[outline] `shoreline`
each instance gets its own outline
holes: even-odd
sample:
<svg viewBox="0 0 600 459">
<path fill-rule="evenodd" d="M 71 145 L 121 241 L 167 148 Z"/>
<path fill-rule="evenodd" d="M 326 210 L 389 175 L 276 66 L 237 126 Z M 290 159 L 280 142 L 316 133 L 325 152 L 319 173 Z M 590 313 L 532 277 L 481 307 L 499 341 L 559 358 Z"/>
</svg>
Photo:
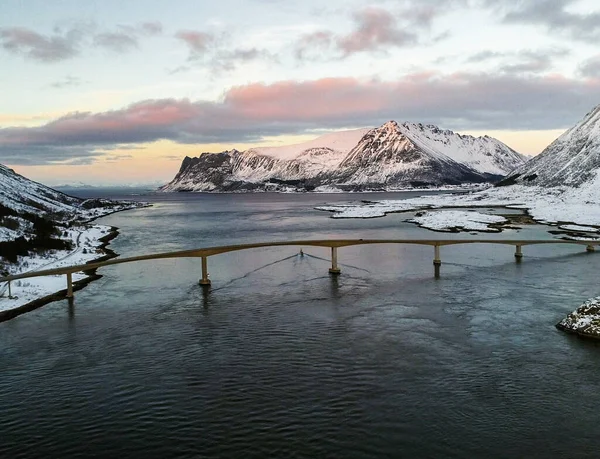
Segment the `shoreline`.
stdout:
<svg viewBox="0 0 600 459">
<path fill-rule="evenodd" d="M 25 304 L 12 309 L 8 309 L 0 312 L 0 323 L 6 321 L 10 320 L 20 315 L 30 312 L 55 301 L 66 299 L 67 290 L 66 288 L 36 299 Z M 87 261 L 86 264 L 104 261 L 118 257 L 118 254 L 108 247 L 111 241 L 120 235 L 117 227 L 111 226 L 108 234 L 98 239 L 101 244 L 99 248 L 105 252 L 101 257 Z M 82 272 L 87 276 L 84 278 L 73 282 L 73 290 L 74 292 L 82 289 L 90 283 L 103 277 L 104 276 L 97 273 L 97 268 L 87 270 Z"/>
<path fill-rule="evenodd" d="M 0 310 L 0 323 L 10 320 L 24 314 L 35 310 L 50 303 L 66 299 L 67 290 L 66 287 L 52 293 L 36 298 L 26 303 L 10 309 Z M 105 261 L 119 256 L 119 254 L 109 248 L 110 242 L 120 235 L 119 227 L 109 226 L 109 232 L 96 240 L 101 244 L 96 247 L 104 253 L 100 256 L 86 261 L 85 264 L 91 264 L 97 262 Z M 78 291 L 82 289 L 92 282 L 104 276 L 97 273 L 97 268 L 91 268 L 93 269 L 81 271 L 85 277 L 73 282 L 73 292 Z M 128 208 L 115 210 L 82 222 L 83 225 L 92 223 L 99 218 L 128 210 L 133 210 L 146 207 L 151 207 L 153 204 L 147 203 L 144 205 L 138 205 Z M 72 251 L 69 256 L 76 252 Z"/>
</svg>

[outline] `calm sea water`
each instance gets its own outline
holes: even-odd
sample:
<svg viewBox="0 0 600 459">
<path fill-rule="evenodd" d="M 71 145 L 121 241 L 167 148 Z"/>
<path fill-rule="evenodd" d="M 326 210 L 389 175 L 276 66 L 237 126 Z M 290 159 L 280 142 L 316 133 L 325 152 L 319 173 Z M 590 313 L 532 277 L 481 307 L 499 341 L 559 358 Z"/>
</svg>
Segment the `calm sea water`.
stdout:
<svg viewBox="0 0 600 459">
<path fill-rule="evenodd" d="M 207 294 L 196 284 L 200 274 L 199 260 L 167 260 L 103 268 L 103 278 L 76 293 L 75 302 L 59 301 L 0 325 L 0 457 L 413 457 L 597 457 L 600 446 L 600 346 L 558 332 L 553 325 L 587 298 L 599 294 L 600 256 L 567 246 L 525 248 L 525 261 L 515 264 L 512 247 L 476 246 L 442 248 L 442 278 L 433 279 L 431 247 L 370 246 L 340 249 L 341 277 L 328 276 L 328 250 L 306 247 L 302 258 L 296 248 L 259 249 L 208 258 L 213 287 Z M 431 238 L 453 236 L 429 232 L 403 221 L 411 214 L 396 214 L 373 220 L 337 220 L 312 208 L 326 202 L 397 197 L 403 195 L 203 195 L 169 194 L 137 197 L 154 202 L 154 207 L 115 214 L 100 220 L 122 230 L 110 247 L 124 255 L 257 241 L 315 238 Z M 551 238 L 547 227 L 535 226 L 485 237 L 504 238 Z"/>
</svg>

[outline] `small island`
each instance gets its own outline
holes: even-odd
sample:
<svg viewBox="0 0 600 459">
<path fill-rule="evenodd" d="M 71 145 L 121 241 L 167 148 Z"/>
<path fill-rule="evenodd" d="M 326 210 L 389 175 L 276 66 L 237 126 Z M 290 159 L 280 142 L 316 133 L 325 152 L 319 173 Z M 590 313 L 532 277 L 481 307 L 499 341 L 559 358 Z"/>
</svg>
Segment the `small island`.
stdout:
<svg viewBox="0 0 600 459">
<path fill-rule="evenodd" d="M 596 297 L 586 301 L 574 311 L 556 325 L 557 329 L 570 333 L 576 334 L 582 337 L 596 339 L 600 339 L 600 297 Z"/>
</svg>

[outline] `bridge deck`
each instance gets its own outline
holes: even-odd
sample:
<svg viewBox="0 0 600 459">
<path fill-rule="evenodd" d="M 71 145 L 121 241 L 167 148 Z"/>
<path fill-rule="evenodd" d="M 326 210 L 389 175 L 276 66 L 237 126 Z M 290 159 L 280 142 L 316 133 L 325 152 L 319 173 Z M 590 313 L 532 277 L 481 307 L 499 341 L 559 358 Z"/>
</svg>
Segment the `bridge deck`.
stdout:
<svg viewBox="0 0 600 459">
<path fill-rule="evenodd" d="M 587 251 L 593 251 L 595 246 L 600 245 L 600 242 L 567 240 L 499 240 L 489 239 L 455 240 L 395 239 L 334 239 L 330 240 L 309 240 L 268 242 L 221 246 L 186 250 L 112 259 L 106 261 L 83 264 L 30 272 L 0 277 L 0 282 L 8 282 L 20 279 L 52 275 L 67 275 L 69 281 L 72 274 L 76 272 L 91 270 L 113 265 L 142 261 L 176 258 L 203 258 L 203 279 L 205 279 L 206 257 L 231 252 L 259 248 L 289 246 L 324 247 L 332 249 L 332 273 L 337 269 L 337 249 L 343 247 L 376 244 L 402 244 L 431 246 L 436 248 L 434 262 L 439 261 L 439 248 L 443 246 L 470 244 L 490 244 L 511 245 L 516 247 L 515 257 L 522 258 L 521 247 L 529 245 L 560 244 L 580 245 L 587 246 Z"/>
</svg>

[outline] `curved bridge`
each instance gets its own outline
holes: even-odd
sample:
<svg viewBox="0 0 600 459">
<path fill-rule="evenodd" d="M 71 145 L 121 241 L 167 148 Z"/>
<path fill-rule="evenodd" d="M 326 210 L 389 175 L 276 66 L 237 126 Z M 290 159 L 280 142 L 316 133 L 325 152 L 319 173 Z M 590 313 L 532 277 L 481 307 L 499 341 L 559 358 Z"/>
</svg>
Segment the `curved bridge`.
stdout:
<svg viewBox="0 0 600 459">
<path fill-rule="evenodd" d="M 323 247 L 331 249 L 331 267 L 328 272 L 335 275 L 340 273 L 337 261 L 337 248 L 361 245 L 384 244 L 428 245 L 434 248 L 433 264 L 435 277 L 439 277 L 441 262 L 440 247 L 451 245 L 478 244 L 494 244 L 514 246 L 515 250 L 514 256 L 518 263 L 523 257 L 522 247 L 529 245 L 562 244 L 585 246 L 588 252 L 593 252 L 600 242 L 561 240 L 496 240 L 490 239 L 466 240 L 432 240 L 410 239 L 341 239 L 337 240 L 307 240 L 254 243 L 203 248 L 112 259 L 110 260 L 37 271 L 0 277 L 0 282 L 7 282 L 9 295 L 11 297 L 11 281 L 42 276 L 57 275 L 66 275 L 67 291 L 65 295 L 69 298 L 73 297 L 73 289 L 72 274 L 76 272 L 92 270 L 107 266 L 142 261 L 178 258 L 201 258 L 202 272 L 202 277 L 199 282 L 201 286 L 210 286 L 211 282 L 208 278 L 207 258 L 214 255 L 257 248 L 289 246 Z"/>
</svg>

